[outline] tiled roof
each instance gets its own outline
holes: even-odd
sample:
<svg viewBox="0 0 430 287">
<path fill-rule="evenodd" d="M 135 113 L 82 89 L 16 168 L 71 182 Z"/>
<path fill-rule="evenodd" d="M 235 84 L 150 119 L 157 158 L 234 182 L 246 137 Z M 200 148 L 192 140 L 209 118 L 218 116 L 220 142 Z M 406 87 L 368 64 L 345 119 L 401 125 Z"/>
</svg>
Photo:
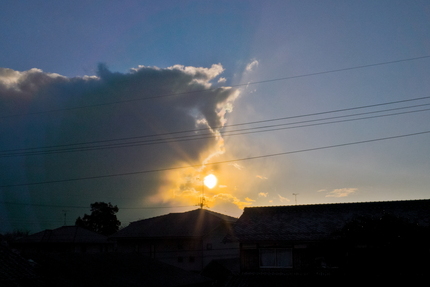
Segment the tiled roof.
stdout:
<svg viewBox="0 0 430 287">
<path fill-rule="evenodd" d="M 75 226 L 64 226 L 59 228 L 51 230 L 45 230 L 28 236 L 20 239 L 17 243 L 107 243 L 107 237 L 81 227 Z"/>
<path fill-rule="evenodd" d="M 358 203 L 327 204 L 309 205 L 287 206 L 255 207 L 247 207 L 234 226 L 234 234 L 230 235 L 227 240 L 253 241 L 278 240 L 319 240 L 327 238 L 334 232 L 342 228 L 344 224 L 360 216 L 371 217 L 380 217 L 385 214 L 391 214 L 425 226 L 430 226 L 430 200 L 412 200 L 410 201 L 370 202 Z"/>
<path fill-rule="evenodd" d="M 194 210 L 182 213 L 174 213 L 137 221 L 130 223 L 130 225 L 124 228 L 112 236 L 112 238 L 150 238 L 173 237 L 198 237 L 206 235 L 211 231 L 223 223 L 232 224 L 238 219 L 236 218 L 218 213 L 203 209 Z"/>
<path fill-rule="evenodd" d="M 22 257 L 15 253 L 7 247 L 0 243 L 0 286 L 34 286 L 36 282 L 35 281 L 37 278 L 30 263 Z"/>
</svg>

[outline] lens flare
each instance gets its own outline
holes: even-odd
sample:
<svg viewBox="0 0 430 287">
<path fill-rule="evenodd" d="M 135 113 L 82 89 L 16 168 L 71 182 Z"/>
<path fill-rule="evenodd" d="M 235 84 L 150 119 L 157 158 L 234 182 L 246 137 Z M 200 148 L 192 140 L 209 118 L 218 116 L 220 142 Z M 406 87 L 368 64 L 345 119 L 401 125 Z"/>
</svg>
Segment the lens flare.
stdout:
<svg viewBox="0 0 430 287">
<path fill-rule="evenodd" d="M 217 184 L 217 179 L 215 175 L 211 174 L 207 176 L 204 179 L 204 185 L 211 189 Z"/>
</svg>

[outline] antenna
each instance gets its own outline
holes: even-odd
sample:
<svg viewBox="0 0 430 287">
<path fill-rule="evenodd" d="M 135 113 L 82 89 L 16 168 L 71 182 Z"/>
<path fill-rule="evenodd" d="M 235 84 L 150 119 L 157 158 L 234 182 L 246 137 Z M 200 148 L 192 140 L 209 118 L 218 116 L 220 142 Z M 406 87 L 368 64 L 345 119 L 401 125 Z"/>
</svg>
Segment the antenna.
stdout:
<svg viewBox="0 0 430 287">
<path fill-rule="evenodd" d="M 203 209 L 203 207 L 210 207 L 205 203 L 204 188 L 205 184 L 207 184 L 207 182 L 205 182 L 205 180 L 208 176 L 202 179 L 202 187 L 201 191 L 200 202 L 196 205 L 200 207 L 200 209 Z M 208 185 L 209 188 L 211 188 L 214 186 Z M 216 181 L 216 178 L 215 179 Z"/>
<path fill-rule="evenodd" d="M 202 196 L 200 200 L 200 203 L 196 206 L 200 206 L 200 209 L 203 209 L 203 207 L 207 207 L 206 203 L 205 205 L 205 200 L 203 196 Z"/>
<path fill-rule="evenodd" d="M 295 205 L 297 205 L 297 197 L 298 193 L 293 193 L 293 194 L 295 198 Z"/>
<path fill-rule="evenodd" d="M 200 206 L 200 209 L 204 209 L 202 208 L 208 205 L 205 204 L 204 189 L 204 181 L 202 181 L 202 189 L 200 203 L 197 205 Z"/>
<path fill-rule="evenodd" d="M 64 226 L 68 225 L 66 224 L 67 220 L 67 211 L 69 210 L 62 210 L 64 215 Z"/>
</svg>

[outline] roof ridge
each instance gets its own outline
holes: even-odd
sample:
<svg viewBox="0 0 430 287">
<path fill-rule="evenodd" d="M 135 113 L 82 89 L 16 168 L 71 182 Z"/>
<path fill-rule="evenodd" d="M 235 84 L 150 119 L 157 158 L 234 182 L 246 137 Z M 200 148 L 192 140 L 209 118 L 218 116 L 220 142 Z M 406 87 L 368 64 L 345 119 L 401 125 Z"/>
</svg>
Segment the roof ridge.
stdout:
<svg viewBox="0 0 430 287">
<path fill-rule="evenodd" d="M 282 205 L 262 206 L 251 206 L 245 207 L 245 209 L 264 208 L 272 208 L 276 207 L 281 208 L 286 208 L 306 206 L 318 206 L 339 205 L 357 204 L 380 203 L 390 203 L 409 202 L 430 201 L 430 199 L 411 199 L 407 200 L 398 200 L 378 201 L 371 201 L 353 202 L 349 202 L 329 203 L 316 203 L 292 205 Z"/>
<path fill-rule="evenodd" d="M 238 218 L 232 216 L 217 212 L 210 210 L 205 209 L 201 209 L 201 210 L 205 210 L 206 212 L 210 212 L 209 213 L 218 217 L 222 217 L 225 218 L 225 217 L 237 220 Z"/>
<path fill-rule="evenodd" d="M 173 212 L 156 216 L 145 218 L 133 221 L 131 221 L 129 225 L 133 223 L 140 222 L 144 220 L 146 220 L 163 217 L 176 214 L 183 214 L 191 212 L 196 212 L 194 211 L 202 210 L 218 217 L 229 218 L 236 220 L 238 219 L 238 218 L 228 215 L 213 211 L 205 209 L 197 208 L 198 209 L 194 209 L 182 212 Z"/>
<path fill-rule="evenodd" d="M 139 219 L 134 221 L 130 221 L 129 225 L 133 223 L 134 223 L 146 220 L 157 218 L 167 216 L 171 214 L 177 214 L 175 213 L 166 213 L 168 214 L 164 214 L 151 217 Z"/>
<path fill-rule="evenodd" d="M 126 227 L 120 230 L 110 237 L 147 236 L 145 237 L 186 237 L 205 236 L 220 225 L 231 224 L 237 221 L 237 218 L 210 210 L 197 208 L 189 211 L 177 213 L 171 213 L 137 221 L 132 222 Z"/>
</svg>

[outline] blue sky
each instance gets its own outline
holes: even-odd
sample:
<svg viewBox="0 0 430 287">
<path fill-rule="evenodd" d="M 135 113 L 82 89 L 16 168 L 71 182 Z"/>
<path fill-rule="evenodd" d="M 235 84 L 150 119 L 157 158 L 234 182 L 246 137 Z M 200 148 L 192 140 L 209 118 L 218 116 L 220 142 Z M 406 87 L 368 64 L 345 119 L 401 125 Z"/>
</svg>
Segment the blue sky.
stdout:
<svg viewBox="0 0 430 287">
<path fill-rule="evenodd" d="M 105 201 L 120 206 L 119 218 L 125 226 L 131 221 L 171 212 L 193 209 L 202 191 L 201 178 L 210 172 L 218 176 L 218 187 L 204 192 L 211 210 L 237 216 L 248 206 L 295 204 L 293 193 L 297 194 L 297 204 L 414 199 L 429 198 L 430 144 L 429 98 L 430 82 L 430 4 L 425 1 L 2 1 L 0 5 L 1 42 L 0 65 L 0 149 L 2 153 L 0 160 L 0 214 L 2 230 L 25 229 L 35 231 L 62 226 L 66 212 L 66 224 L 73 224 L 77 217 L 89 212 L 85 207 L 96 201 Z M 189 141 L 176 140 L 167 143 L 100 149 L 102 144 L 132 142 L 154 135 L 171 137 L 183 131 L 191 131 L 186 136 L 205 135 L 204 139 Z M 229 131 L 278 124 L 292 125 L 296 128 L 253 133 L 240 130 L 236 136 L 229 136 Z M 69 148 L 72 143 L 79 151 L 30 154 L 36 148 Z M 83 151 L 84 145 L 96 144 L 97 150 Z M 360 142 L 402 136 L 403 137 L 358 144 Z M 341 122 L 322 124 L 322 119 Z M 148 100 L 143 98 L 158 96 L 162 99 Z"/>
</svg>

